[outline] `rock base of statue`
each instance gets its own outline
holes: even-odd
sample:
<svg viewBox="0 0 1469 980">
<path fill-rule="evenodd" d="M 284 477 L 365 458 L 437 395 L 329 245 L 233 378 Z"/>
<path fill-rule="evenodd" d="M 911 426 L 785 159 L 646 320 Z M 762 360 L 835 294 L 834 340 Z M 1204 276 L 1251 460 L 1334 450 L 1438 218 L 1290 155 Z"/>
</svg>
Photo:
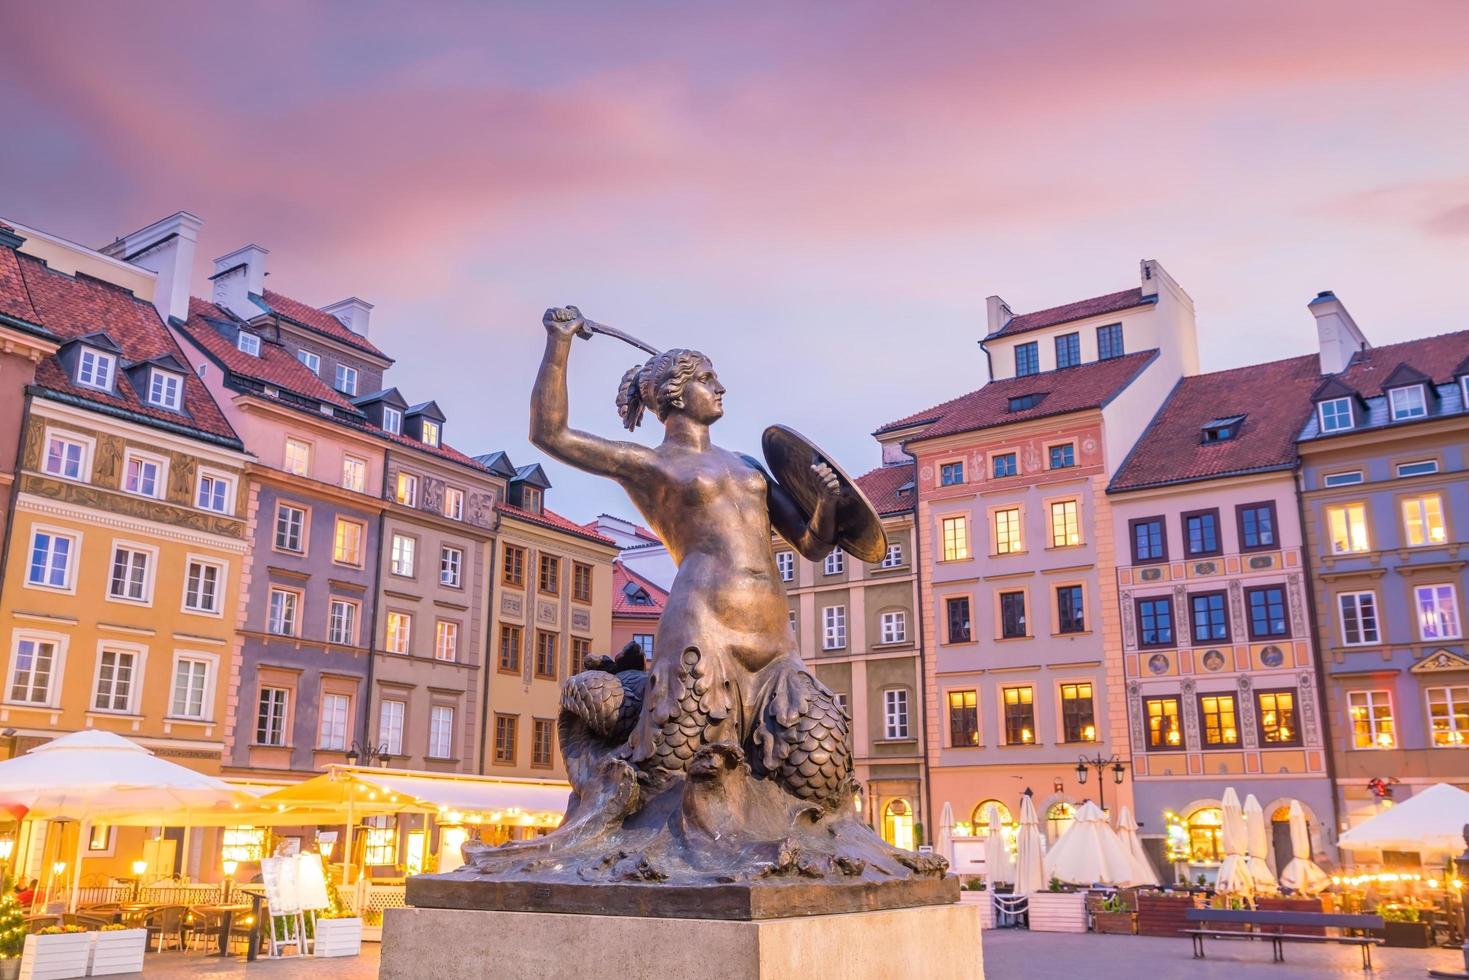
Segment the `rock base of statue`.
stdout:
<svg viewBox="0 0 1469 980">
<path fill-rule="evenodd" d="M 660 980 L 697 977 L 701 980 L 894 980 L 927 977 L 949 980 L 981 980 L 983 974 L 978 911 L 972 905 L 950 904 L 843 914 L 808 915 L 747 921 L 401 907 L 385 911 L 380 980 L 490 980 L 494 978 L 575 977 L 579 980 Z"/>
</svg>

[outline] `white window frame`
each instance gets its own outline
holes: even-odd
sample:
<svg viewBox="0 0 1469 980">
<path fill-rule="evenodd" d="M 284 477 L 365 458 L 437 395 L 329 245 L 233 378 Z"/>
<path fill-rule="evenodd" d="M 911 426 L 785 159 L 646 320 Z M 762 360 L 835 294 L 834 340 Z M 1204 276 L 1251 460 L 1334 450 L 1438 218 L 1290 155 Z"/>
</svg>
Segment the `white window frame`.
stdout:
<svg viewBox="0 0 1469 980">
<path fill-rule="evenodd" d="M 426 757 L 436 759 L 449 759 L 453 757 L 453 742 L 456 710 L 452 705 L 430 705 L 429 733 Z"/>
<path fill-rule="evenodd" d="M 352 646 L 357 645 L 357 632 L 360 615 L 360 604 L 352 600 L 333 595 L 329 600 L 328 631 L 328 643 Z M 339 609 L 344 613 L 339 615 Z"/>
<path fill-rule="evenodd" d="M 417 539 L 405 534 L 394 532 L 391 539 L 390 558 L 390 571 L 395 575 L 402 577 L 411 578 L 415 577 L 416 571 L 416 553 Z"/>
<path fill-rule="evenodd" d="M 91 713 L 115 715 L 136 715 L 146 672 L 146 661 L 148 650 L 146 645 L 108 640 L 99 640 L 97 646 L 92 685 L 87 711 Z M 124 705 L 120 708 L 98 706 L 98 698 L 101 693 L 101 679 L 104 657 L 109 653 L 131 657 L 130 674 Z M 116 672 L 114 671 L 111 695 L 116 694 Z"/>
<path fill-rule="evenodd" d="M 434 658 L 439 661 L 452 663 L 458 662 L 459 638 L 459 623 L 452 620 L 438 619 L 435 624 Z"/>
<path fill-rule="evenodd" d="M 169 697 L 166 718 L 184 720 L 194 722 L 211 722 L 213 718 L 213 708 L 219 659 L 217 655 L 189 650 L 175 651 L 171 666 Z M 204 665 L 203 685 L 200 700 L 200 715 L 187 714 L 187 695 L 192 689 L 192 682 L 185 693 L 184 712 L 176 711 L 180 692 L 179 685 L 179 666 L 185 662 Z"/>
<path fill-rule="evenodd" d="M 74 595 L 76 591 L 77 572 L 83 540 L 82 533 L 44 524 L 33 524 L 24 557 L 25 567 L 23 586 L 27 588 Z M 37 534 L 46 534 L 48 538 L 45 582 L 36 582 L 31 579 Z M 51 572 L 55 570 L 55 549 L 54 542 L 58 537 L 69 542 L 63 574 L 64 583 L 60 585 L 49 584 Z"/>
<path fill-rule="evenodd" d="M 1389 389 L 1388 394 L 1391 421 L 1396 421 L 1423 418 L 1428 414 L 1426 391 L 1423 384 L 1418 384 Z"/>
<path fill-rule="evenodd" d="M 343 488 L 360 493 L 366 493 L 367 462 L 364 458 L 345 453 L 343 457 L 342 484 Z"/>
<path fill-rule="evenodd" d="M 959 561 L 968 560 L 970 556 L 969 536 L 967 520 L 967 515 L 962 513 L 940 516 L 938 530 L 940 547 L 939 552 L 941 561 Z M 951 541 L 955 545 L 951 555 L 949 546 Z"/>
<path fill-rule="evenodd" d="M 236 345 L 238 350 L 250 356 L 259 357 L 261 349 L 261 340 L 259 336 L 248 331 L 241 330 L 238 332 Z"/>
<path fill-rule="evenodd" d="M 95 447 L 95 439 L 64 431 L 47 428 L 41 463 L 41 471 L 47 475 L 60 479 L 84 483 L 91 480 L 92 460 Z M 66 472 L 66 455 L 59 456 L 62 468 L 58 471 L 51 468 L 51 448 L 55 444 L 78 449 L 77 470 L 75 475 Z"/>
<path fill-rule="evenodd" d="M 419 480 L 416 474 L 399 470 L 394 488 L 394 495 L 393 499 L 404 506 L 411 507 L 417 507 L 419 488 Z"/>
<path fill-rule="evenodd" d="M 314 374 L 319 376 L 320 372 L 320 354 L 303 349 L 297 349 L 297 360 L 306 367 Z"/>
<path fill-rule="evenodd" d="M 367 534 L 367 526 L 362 522 L 337 515 L 334 522 L 333 534 L 332 559 L 335 564 L 358 568 L 363 566 L 363 552 Z M 354 528 L 356 532 L 355 552 L 345 557 L 340 552 L 346 538 L 343 533 L 345 528 Z"/>
<path fill-rule="evenodd" d="M 314 445 L 308 441 L 289 436 L 284 439 L 282 459 L 282 468 L 284 472 L 297 476 L 310 477 Z"/>
<path fill-rule="evenodd" d="M 429 446 L 438 447 L 441 441 L 441 427 L 439 423 L 430 419 L 422 419 L 420 423 L 421 428 L 422 442 Z"/>
<path fill-rule="evenodd" d="M 452 487 L 446 487 L 444 492 L 443 511 L 444 516 L 450 519 L 457 520 L 463 520 L 465 495 L 463 490 Z"/>
<path fill-rule="evenodd" d="M 157 573 L 159 551 L 157 547 L 122 539 L 114 539 L 108 554 L 106 573 L 107 584 L 105 594 L 106 601 L 135 605 L 150 606 L 153 601 L 154 589 Z M 119 595 L 114 590 L 114 580 L 113 573 L 119 551 L 127 551 L 130 555 L 143 557 L 142 595 L 137 597 L 126 594 Z M 134 567 L 131 558 L 128 563 L 129 572 Z M 131 573 L 128 578 L 129 586 L 133 580 Z"/>
<path fill-rule="evenodd" d="M 164 457 L 141 452 L 129 448 L 125 453 L 121 470 L 119 487 L 123 492 L 149 499 L 165 499 L 169 470 L 168 460 Z M 140 472 L 139 489 L 129 489 L 129 471 L 135 461 L 140 467 L 150 464 L 157 468 L 153 494 L 143 492 Z"/>
<path fill-rule="evenodd" d="M 1025 551 L 1025 539 L 1022 508 L 1017 505 L 996 508 L 992 513 L 991 522 L 993 537 L 994 555 L 1020 554 Z M 1005 534 L 1001 533 L 1001 516 L 1006 516 Z M 1013 515 L 1013 523 L 1009 520 L 1008 515 Z"/>
<path fill-rule="evenodd" d="M 823 650 L 830 650 L 844 649 L 847 645 L 847 632 L 846 609 L 845 605 L 823 606 Z"/>
<path fill-rule="evenodd" d="M 11 649 L 3 693 L 3 703 L 33 707 L 59 708 L 69 640 L 67 634 L 23 629 L 19 629 L 12 632 Z M 12 697 L 17 678 L 20 645 L 26 641 L 51 644 L 53 648 L 45 695 L 41 700 L 17 700 Z M 33 674 L 27 688 L 34 690 Z"/>
<path fill-rule="evenodd" d="M 300 635 L 302 592 L 277 586 L 270 586 L 267 596 L 267 615 L 266 632 L 274 636 L 295 637 Z M 279 607 L 282 616 L 277 617 L 276 596 L 281 596 L 282 600 Z M 287 613 L 289 613 L 289 629 L 276 629 L 277 625 L 287 626 Z"/>
<path fill-rule="evenodd" d="M 116 356 L 85 345 L 80 350 L 77 363 L 77 383 L 86 387 L 108 392 L 113 391 L 116 373 Z"/>
<path fill-rule="evenodd" d="M 1381 643 L 1381 625 L 1378 614 L 1378 603 L 1375 591 L 1343 592 L 1337 594 L 1337 608 L 1343 644 L 1347 646 L 1373 646 Z M 1360 636 L 1357 640 L 1352 640 L 1347 627 L 1347 608 L 1349 603 L 1356 617 Z M 1368 634 L 1363 625 L 1368 617 L 1363 617 L 1364 598 L 1368 600 L 1365 605 L 1370 607 L 1371 639 L 1366 638 Z"/>
<path fill-rule="evenodd" d="M 1435 583 L 1414 587 L 1414 614 L 1417 621 L 1420 640 L 1427 642 L 1435 642 L 1462 639 L 1463 634 L 1457 587 L 1454 583 Z M 1431 594 L 1437 623 L 1430 632 L 1430 621 L 1425 618 L 1424 595 Z"/>
<path fill-rule="evenodd" d="M 196 484 L 194 504 L 197 509 L 228 515 L 234 513 L 235 503 L 235 481 L 233 477 L 219 471 L 200 468 Z M 206 505 L 204 491 L 206 480 L 210 481 L 211 486 L 222 486 L 224 490 L 221 506 L 217 508 L 212 506 Z"/>
<path fill-rule="evenodd" d="M 795 575 L 795 560 L 794 551 L 782 551 L 776 552 L 776 564 L 781 581 L 786 582 L 794 581 Z"/>
<path fill-rule="evenodd" d="M 1439 472 L 1439 461 L 1435 459 L 1425 459 L 1421 460 L 1414 460 L 1396 464 L 1395 469 L 1396 478 L 1409 478 L 1417 476 L 1435 474 Z"/>
<path fill-rule="evenodd" d="M 1323 512 L 1329 546 L 1333 555 L 1362 554 L 1372 551 L 1371 533 L 1366 501 L 1351 501 L 1339 504 L 1328 505 Z M 1342 511 L 1348 547 L 1338 549 L 1331 525 L 1332 513 L 1336 510 Z M 1361 528 L 1364 536 L 1362 549 L 1353 547 L 1355 543 L 1351 515 L 1351 508 L 1360 508 L 1362 512 Z"/>
<path fill-rule="evenodd" d="M 402 423 L 402 413 L 399 409 L 389 406 L 384 406 L 383 411 L 383 427 L 384 431 L 397 435 L 401 435 Z"/>
<path fill-rule="evenodd" d="M 385 631 L 384 648 L 390 653 L 402 655 L 411 655 L 413 614 L 399 610 L 389 610 L 385 616 L 384 625 Z M 395 620 L 403 628 L 394 629 Z"/>
<path fill-rule="evenodd" d="M 291 713 L 292 689 L 271 684 L 263 684 L 258 687 L 252 733 L 252 744 L 268 747 L 288 747 L 291 743 Z M 277 699 L 272 697 L 267 734 L 278 733 L 279 739 L 274 741 L 260 739 L 260 710 L 266 691 L 279 692 L 284 694 L 277 705 Z"/>
<path fill-rule="evenodd" d="M 348 365 L 337 363 L 334 372 L 334 389 L 350 396 L 356 396 L 358 392 L 359 377 L 356 369 Z"/>
<path fill-rule="evenodd" d="M 228 565 L 222 561 L 191 553 L 185 557 L 180 611 L 191 614 L 209 616 L 222 619 L 227 583 Z M 204 578 L 202 570 L 207 568 L 215 570 L 215 583 L 212 606 L 191 605 L 190 585 L 196 565 L 201 571 L 199 581 L 202 585 Z"/>
<path fill-rule="evenodd" d="M 1364 481 L 1363 471 L 1359 470 L 1354 470 L 1325 474 L 1322 479 L 1322 486 L 1328 488 L 1359 484 Z"/>
<path fill-rule="evenodd" d="M 893 644 L 907 642 L 907 613 L 903 610 L 891 610 L 880 613 L 880 642 L 884 644 Z"/>
<path fill-rule="evenodd" d="M 1411 548 L 1440 547 L 1447 543 L 1448 530 L 1446 510 L 1442 495 L 1438 493 L 1420 493 L 1400 499 L 1400 509 L 1404 545 Z M 1437 519 L 1441 540 L 1434 540 L 1432 519 L 1434 506 L 1429 505 L 1430 500 L 1436 502 Z M 1415 525 L 1423 540 L 1413 540 Z"/>
<path fill-rule="evenodd" d="M 835 548 L 824 558 L 823 571 L 825 575 L 835 575 L 843 573 L 845 567 L 844 558 L 844 554 L 840 548 Z"/>
<path fill-rule="evenodd" d="M 1469 726 L 1463 729 L 1457 728 L 1455 706 L 1461 704 L 1469 705 L 1469 685 L 1460 685 L 1424 687 L 1425 706 L 1427 713 L 1427 726 L 1428 744 L 1430 748 L 1452 749 L 1469 747 Z M 1433 712 L 1435 694 L 1440 694 L 1443 698 L 1443 704 L 1447 710 L 1447 715 L 1449 744 L 1440 744 L 1434 739 L 1435 734 Z M 1457 699 L 1454 692 L 1461 692 L 1461 696 Z"/>
<path fill-rule="evenodd" d="M 440 562 L 440 584 L 447 587 L 458 588 L 462 587 L 462 581 L 464 557 L 464 550 L 460 548 L 442 544 Z"/>
<path fill-rule="evenodd" d="M 395 698 L 385 698 L 380 701 L 378 725 L 378 743 L 388 756 L 401 756 L 407 705 L 406 701 Z"/>
<path fill-rule="evenodd" d="M 1353 749 L 1359 751 L 1374 751 L 1391 750 L 1397 748 L 1398 730 L 1391 691 L 1385 689 L 1347 690 L 1348 719 L 1347 723 Z M 1365 708 L 1370 736 L 1370 744 L 1365 746 L 1356 744 L 1355 723 L 1351 713 L 1352 709 L 1359 706 Z M 1389 730 L 1385 733 L 1378 730 L 1378 719 L 1374 716 L 1373 711 L 1379 701 L 1385 701 L 1387 708 L 1387 725 Z M 1380 739 L 1383 734 L 1389 735 L 1389 744 L 1382 744 Z"/>
<path fill-rule="evenodd" d="M 909 693 L 906 688 L 891 688 L 883 690 L 884 715 L 884 738 L 891 740 L 911 738 L 910 730 Z"/>
<path fill-rule="evenodd" d="M 348 733 L 351 708 L 351 697 L 345 694 L 334 692 L 325 692 L 320 697 L 317 740 L 316 749 L 324 751 L 346 752 L 348 745 Z"/>
<path fill-rule="evenodd" d="M 1342 397 L 1320 401 L 1317 406 L 1318 419 L 1320 430 L 1324 433 L 1331 433 L 1352 430 L 1355 426 L 1355 411 L 1350 397 Z M 1345 405 L 1346 415 L 1345 424 L 1333 424 L 1337 417 L 1335 411 L 1329 417 L 1327 411 L 1328 407 L 1337 408 Z"/>
<path fill-rule="evenodd" d="M 903 547 L 901 543 L 893 542 L 888 545 L 884 556 L 880 564 L 881 568 L 896 568 L 901 567 L 904 563 Z"/>
<path fill-rule="evenodd" d="M 309 512 L 306 507 L 278 500 L 272 530 L 272 549 L 287 553 L 305 555 L 307 551 Z M 281 543 L 282 514 L 288 511 L 300 515 L 299 522 L 288 522 L 288 527 L 294 525 L 298 539 L 296 548 Z"/>
<path fill-rule="evenodd" d="M 154 406 L 176 411 L 182 410 L 184 378 L 181 374 L 153 367 L 149 369 L 147 403 Z"/>
</svg>

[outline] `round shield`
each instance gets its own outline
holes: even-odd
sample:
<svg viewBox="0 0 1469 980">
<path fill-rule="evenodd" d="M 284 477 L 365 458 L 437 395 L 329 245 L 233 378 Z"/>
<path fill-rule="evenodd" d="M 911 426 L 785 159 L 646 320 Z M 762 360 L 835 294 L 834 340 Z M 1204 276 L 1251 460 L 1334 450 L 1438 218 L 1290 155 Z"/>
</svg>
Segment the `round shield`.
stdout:
<svg viewBox="0 0 1469 980">
<path fill-rule="evenodd" d="M 813 513 L 817 499 L 826 491 L 811 467 L 824 462 L 838 477 L 839 492 L 835 522 L 835 543 L 844 551 L 865 562 L 878 563 L 886 556 L 887 538 L 879 516 L 863 492 L 834 461 L 798 432 L 786 426 L 772 424 L 762 435 L 763 453 L 772 475 L 788 492 L 808 518 Z"/>
</svg>

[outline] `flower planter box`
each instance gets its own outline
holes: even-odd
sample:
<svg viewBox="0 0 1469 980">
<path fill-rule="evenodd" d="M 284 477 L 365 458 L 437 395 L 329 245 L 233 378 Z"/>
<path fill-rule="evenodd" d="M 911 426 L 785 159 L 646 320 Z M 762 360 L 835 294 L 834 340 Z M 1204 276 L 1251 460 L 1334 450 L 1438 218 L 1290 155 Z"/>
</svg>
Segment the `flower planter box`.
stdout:
<svg viewBox="0 0 1469 980">
<path fill-rule="evenodd" d="M 142 928 L 135 929 L 100 931 L 87 934 L 92 938 L 92 948 L 89 975 L 96 976 L 142 972 L 147 942 L 147 930 Z"/>
<path fill-rule="evenodd" d="M 5 958 L 0 960 L 0 980 L 18 980 L 19 972 L 21 961 L 19 958 Z"/>
<path fill-rule="evenodd" d="M 1131 935 L 1136 933 L 1136 914 L 1131 912 L 1115 912 L 1099 911 L 1092 914 L 1094 929 L 1097 933 L 1106 934 Z"/>
<path fill-rule="evenodd" d="M 1183 930 L 1191 927 L 1186 918 L 1188 909 L 1202 908 L 1201 896 L 1186 894 L 1141 893 L 1137 895 L 1138 914 L 1136 926 L 1137 935 L 1175 937 Z"/>
<path fill-rule="evenodd" d="M 64 978 L 83 977 L 87 975 L 92 946 L 92 935 L 88 933 L 64 933 L 48 935 L 33 934 L 26 937 L 19 975 L 20 980 L 60 980 Z"/>
<path fill-rule="evenodd" d="M 1432 944 L 1431 930 L 1427 922 L 1386 921 L 1384 925 L 1383 935 L 1386 946 L 1404 948 L 1429 948 Z"/>
<path fill-rule="evenodd" d="M 995 913 L 992 893 L 987 890 L 983 891 L 976 891 L 962 890 L 960 894 L 960 903 L 978 908 L 980 916 L 981 929 L 995 928 Z"/>
<path fill-rule="evenodd" d="M 1035 892 L 1028 895 L 1029 913 L 1029 927 L 1031 931 L 1050 932 L 1085 933 L 1087 929 L 1087 914 L 1085 906 L 1085 892 Z"/>
<path fill-rule="evenodd" d="M 359 916 L 350 918 L 316 919 L 314 925 L 313 955 L 320 957 L 338 957 L 359 955 L 361 948 L 363 928 L 363 921 Z"/>
</svg>

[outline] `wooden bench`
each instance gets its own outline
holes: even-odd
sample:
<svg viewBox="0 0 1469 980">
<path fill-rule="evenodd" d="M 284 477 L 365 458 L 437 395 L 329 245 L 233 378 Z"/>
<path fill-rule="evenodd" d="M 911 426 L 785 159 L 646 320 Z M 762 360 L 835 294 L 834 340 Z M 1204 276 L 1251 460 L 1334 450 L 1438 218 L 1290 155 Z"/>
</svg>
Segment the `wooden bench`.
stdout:
<svg viewBox="0 0 1469 980">
<path fill-rule="evenodd" d="M 1199 923 L 1200 927 L 1180 931 L 1191 937 L 1195 958 L 1204 958 L 1203 940 L 1207 937 L 1226 939 L 1259 939 L 1271 941 L 1274 962 L 1283 962 L 1283 943 L 1288 942 L 1330 942 L 1359 946 L 1362 952 L 1364 970 L 1372 970 L 1371 948 L 1382 944 L 1382 939 L 1369 936 L 1310 934 L 1286 932 L 1283 927 L 1322 927 L 1350 930 L 1383 930 L 1384 922 L 1381 916 L 1314 912 L 1207 909 L 1188 909 L 1186 916 L 1188 923 Z M 1208 927 L 1210 923 L 1225 926 L 1258 927 L 1253 929 Z M 1281 931 L 1264 931 L 1259 927 L 1281 927 Z"/>
</svg>

